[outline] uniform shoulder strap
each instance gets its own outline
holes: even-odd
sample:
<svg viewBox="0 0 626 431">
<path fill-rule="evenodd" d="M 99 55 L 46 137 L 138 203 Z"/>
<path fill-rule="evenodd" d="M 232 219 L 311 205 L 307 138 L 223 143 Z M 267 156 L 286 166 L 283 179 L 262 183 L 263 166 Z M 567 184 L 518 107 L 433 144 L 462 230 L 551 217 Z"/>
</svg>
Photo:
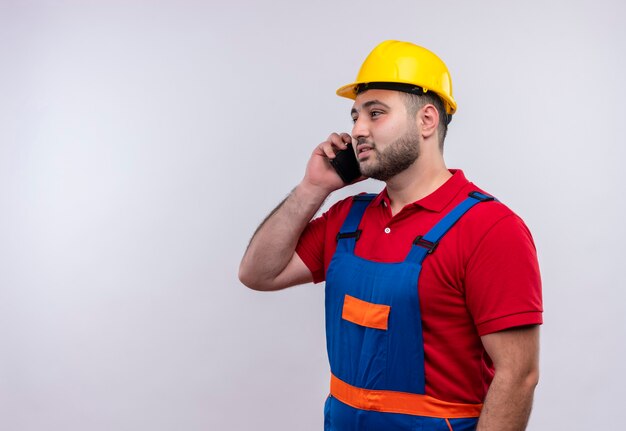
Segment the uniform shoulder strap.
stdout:
<svg viewBox="0 0 626 431">
<path fill-rule="evenodd" d="M 341 228 L 336 237 L 336 241 L 338 242 L 337 249 L 341 249 L 343 251 L 353 251 L 356 241 L 360 238 L 361 231 L 358 227 L 365 211 L 370 202 L 378 195 L 372 194 L 353 195 L 351 207 L 347 216 L 343 223 Z"/>
<path fill-rule="evenodd" d="M 461 202 L 449 212 L 434 226 L 425 235 L 416 237 L 413 243 L 413 246 L 407 258 L 408 261 L 416 262 L 421 264 L 428 254 L 432 254 L 445 234 L 455 225 L 458 220 L 474 206 L 482 202 L 492 201 L 496 200 L 494 197 L 477 191 L 473 191 L 469 193 L 467 198 Z"/>
</svg>

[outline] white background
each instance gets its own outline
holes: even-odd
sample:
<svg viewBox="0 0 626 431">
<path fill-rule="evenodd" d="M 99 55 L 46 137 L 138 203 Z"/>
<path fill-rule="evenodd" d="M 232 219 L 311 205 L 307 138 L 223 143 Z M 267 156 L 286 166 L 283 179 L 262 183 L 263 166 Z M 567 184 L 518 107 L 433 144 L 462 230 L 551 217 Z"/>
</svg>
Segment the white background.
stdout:
<svg viewBox="0 0 626 431">
<path fill-rule="evenodd" d="M 624 165 L 626 45 L 625 4 L 622 0 L 568 1 L 286 1 L 52 1 L 0 0 L 0 429 L 12 431 L 51 430 L 320 430 L 328 377 L 323 329 L 323 285 L 309 285 L 273 294 L 250 292 L 237 281 L 238 262 L 255 227 L 300 179 L 311 149 L 333 131 L 349 131 L 351 101 L 335 96 L 334 89 L 353 80 L 363 59 L 376 44 L 386 39 L 410 40 L 437 52 L 450 67 L 459 108 L 445 145 L 448 167 L 462 168 L 469 178 L 504 201 L 526 220 L 535 237 L 544 281 L 545 324 L 542 330 L 542 372 L 529 430 L 617 430 L 624 403 L 626 337 L 624 265 Z M 382 188 L 380 183 L 365 182 L 330 198 Z"/>
</svg>

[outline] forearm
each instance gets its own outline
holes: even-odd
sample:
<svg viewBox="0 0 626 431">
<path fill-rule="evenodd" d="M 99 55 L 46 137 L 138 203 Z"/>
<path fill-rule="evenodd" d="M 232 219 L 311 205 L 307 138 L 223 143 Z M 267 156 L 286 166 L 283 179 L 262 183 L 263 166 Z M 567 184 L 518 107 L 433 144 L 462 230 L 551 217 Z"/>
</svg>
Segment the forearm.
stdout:
<svg viewBox="0 0 626 431">
<path fill-rule="evenodd" d="M 286 267 L 292 258 L 299 238 L 308 223 L 321 206 L 329 193 L 301 182 L 288 196 L 264 221 L 255 232 L 241 262 L 239 274 L 240 280 L 249 287 L 259 290 L 272 290 L 274 281 Z"/>
<path fill-rule="evenodd" d="M 481 415 L 477 427 L 477 431 L 522 431 L 526 429 L 532 406 L 534 391 L 538 377 L 536 372 L 531 372 L 523 376 L 496 372 L 486 397 Z"/>
</svg>

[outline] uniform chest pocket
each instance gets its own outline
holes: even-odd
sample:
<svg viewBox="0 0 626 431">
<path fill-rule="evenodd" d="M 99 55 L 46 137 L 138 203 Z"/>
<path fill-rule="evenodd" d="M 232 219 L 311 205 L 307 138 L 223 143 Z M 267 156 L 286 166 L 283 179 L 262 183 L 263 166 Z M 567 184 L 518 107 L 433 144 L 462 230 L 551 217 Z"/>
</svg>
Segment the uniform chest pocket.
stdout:
<svg viewBox="0 0 626 431">
<path fill-rule="evenodd" d="M 344 298 L 342 313 L 342 319 L 346 320 L 355 324 L 362 326 L 386 331 L 388 328 L 388 322 L 390 310 L 390 306 L 386 305 L 376 304 L 364 301 L 346 294 Z"/>
</svg>

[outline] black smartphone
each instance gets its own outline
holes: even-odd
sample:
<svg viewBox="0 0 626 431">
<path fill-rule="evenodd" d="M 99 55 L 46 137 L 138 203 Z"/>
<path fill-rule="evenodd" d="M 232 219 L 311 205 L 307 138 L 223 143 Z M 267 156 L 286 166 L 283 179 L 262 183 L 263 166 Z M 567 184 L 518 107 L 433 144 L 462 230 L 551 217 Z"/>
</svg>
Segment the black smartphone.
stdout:
<svg viewBox="0 0 626 431">
<path fill-rule="evenodd" d="M 351 144 L 348 144 L 346 150 L 342 150 L 336 153 L 336 157 L 330 160 L 331 164 L 344 182 L 344 183 L 348 184 L 359 178 L 361 175 L 359 164 Z"/>
</svg>

